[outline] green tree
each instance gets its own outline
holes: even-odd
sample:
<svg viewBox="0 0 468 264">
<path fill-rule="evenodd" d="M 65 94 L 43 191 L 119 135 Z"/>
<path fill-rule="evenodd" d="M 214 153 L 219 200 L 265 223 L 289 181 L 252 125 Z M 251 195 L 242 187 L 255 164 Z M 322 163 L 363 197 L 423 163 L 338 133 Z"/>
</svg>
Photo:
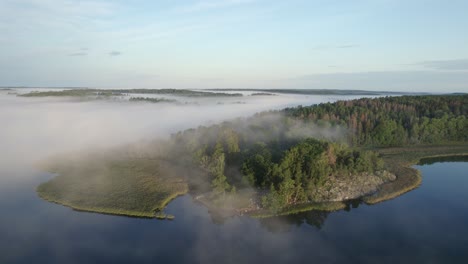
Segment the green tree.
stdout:
<svg viewBox="0 0 468 264">
<path fill-rule="evenodd" d="M 224 174 L 225 164 L 225 157 L 224 150 L 222 145 L 219 141 L 215 146 L 214 152 L 211 158 L 211 162 L 210 169 L 211 174 L 214 175 L 214 180 L 213 178 L 212 183 L 213 191 L 217 194 L 225 194 L 226 191 L 230 189 L 230 185 L 227 180 L 227 178 Z"/>
</svg>

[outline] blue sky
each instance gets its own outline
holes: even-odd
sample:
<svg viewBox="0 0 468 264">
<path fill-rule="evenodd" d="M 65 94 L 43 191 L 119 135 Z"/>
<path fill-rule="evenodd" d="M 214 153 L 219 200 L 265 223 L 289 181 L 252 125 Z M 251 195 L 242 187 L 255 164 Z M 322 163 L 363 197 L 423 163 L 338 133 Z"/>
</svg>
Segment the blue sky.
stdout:
<svg viewBox="0 0 468 264">
<path fill-rule="evenodd" d="M 71 86 L 161 88 L 308 88 L 446 92 L 468 92 L 468 1 L 464 0 L 303 0 L 132 0 L 126 1 L 74 0 L 0 0 L 0 86 Z"/>
</svg>

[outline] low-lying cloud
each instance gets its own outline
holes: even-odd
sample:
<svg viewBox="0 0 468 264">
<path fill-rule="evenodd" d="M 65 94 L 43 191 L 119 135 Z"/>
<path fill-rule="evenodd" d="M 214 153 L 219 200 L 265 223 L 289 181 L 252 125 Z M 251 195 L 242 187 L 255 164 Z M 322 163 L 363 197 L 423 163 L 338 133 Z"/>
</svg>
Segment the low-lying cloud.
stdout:
<svg viewBox="0 0 468 264">
<path fill-rule="evenodd" d="M 313 47 L 314 50 L 318 50 L 335 49 L 342 49 L 355 48 L 360 46 L 356 44 L 340 44 L 338 45 L 318 45 Z"/>
<path fill-rule="evenodd" d="M 113 51 L 109 52 L 109 55 L 112 56 L 118 56 L 122 54 L 121 52 L 117 51 Z"/>
<path fill-rule="evenodd" d="M 436 60 L 426 61 L 420 62 L 415 65 L 417 65 L 436 70 L 452 70 L 457 71 L 468 70 L 468 59 L 456 59 L 454 60 Z"/>
<path fill-rule="evenodd" d="M 84 102 L 78 102 L 63 98 L 23 98 L 0 91 L 0 121 L 2 125 L 0 132 L 0 167 L 16 165 L 23 166 L 29 166 L 35 162 L 60 153 L 112 147 L 145 140 L 151 140 L 157 138 L 167 138 L 173 133 L 186 129 L 195 128 L 201 125 L 209 125 L 236 118 L 250 116 L 257 112 L 299 105 L 308 105 L 325 101 L 333 101 L 339 97 L 328 97 L 284 95 L 263 97 L 249 96 L 229 98 L 198 98 L 198 104 L 191 103 L 185 105 L 167 104 L 135 103 L 107 100 Z M 178 98 L 181 102 L 185 102 L 189 98 Z"/>
<path fill-rule="evenodd" d="M 69 54 L 69 56 L 86 56 L 89 54 L 86 52 L 77 52 Z"/>
</svg>

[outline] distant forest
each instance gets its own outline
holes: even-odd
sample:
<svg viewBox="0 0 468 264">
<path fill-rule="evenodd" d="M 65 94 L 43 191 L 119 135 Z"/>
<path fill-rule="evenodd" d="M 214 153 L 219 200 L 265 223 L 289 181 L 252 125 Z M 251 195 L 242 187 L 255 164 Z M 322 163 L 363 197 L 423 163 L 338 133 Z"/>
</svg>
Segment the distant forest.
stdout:
<svg viewBox="0 0 468 264">
<path fill-rule="evenodd" d="M 349 143 L 358 146 L 399 146 L 409 144 L 427 143 L 431 144 L 452 141 L 468 141 L 468 122 L 467 118 L 468 110 L 468 95 L 451 95 L 449 96 L 415 96 L 385 97 L 372 99 L 366 98 L 355 100 L 321 104 L 314 106 L 289 108 L 284 110 L 288 116 L 321 125 L 342 125 L 349 128 Z"/>
</svg>

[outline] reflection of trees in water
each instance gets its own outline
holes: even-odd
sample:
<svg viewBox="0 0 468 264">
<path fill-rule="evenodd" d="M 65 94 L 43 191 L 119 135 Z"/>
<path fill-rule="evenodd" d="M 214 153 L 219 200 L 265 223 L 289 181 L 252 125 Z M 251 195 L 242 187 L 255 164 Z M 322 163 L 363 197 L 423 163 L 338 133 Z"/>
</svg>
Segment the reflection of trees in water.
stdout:
<svg viewBox="0 0 468 264">
<path fill-rule="evenodd" d="M 315 227 L 321 229 L 324 223 L 330 212 L 322 211 L 307 211 L 309 212 L 304 212 L 296 214 L 290 215 L 282 216 L 260 219 L 260 224 L 268 230 L 275 233 L 280 232 L 286 232 L 290 231 L 293 226 L 297 226 L 298 227 L 304 224 L 304 223 Z"/>
<path fill-rule="evenodd" d="M 314 210 L 290 215 L 282 216 L 260 219 L 260 224 L 268 230 L 275 233 L 280 232 L 289 232 L 294 225 L 298 227 L 305 224 L 321 229 L 323 227 L 328 216 L 334 212 L 321 211 Z M 356 200 L 352 200 L 345 202 L 346 206 L 343 210 L 348 212 L 353 209 L 358 208 L 362 201 L 357 199 Z"/>
<path fill-rule="evenodd" d="M 435 157 L 425 158 L 421 159 L 418 165 L 431 165 L 435 163 L 448 162 L 468 162 L 468 155 L 461 155 L 457 156 L 453 156 L 439 157 Z"/>
<path fill-rule="evenodd" d="M 311 211 L 303 212 L 289 215 L 265 218 L 259 219 L 261 226 L 265 228 L 269 231 L 275 233 L 285 232 L 289 232 L 293 226 L 297 226 L 298 227 L 304 224 L 312 226 L 320 230 L 323 227 L 328 216 L 334 212 L 311 210 Z M 217 225 L 223 225 L 228 218 L 233 217 L 232 215 L 223 215 L 218 212 L 213 211 L 209 210 L 212 222 Z M 346 206 L 343 210 L 348 212 L 354 209 L 358 208 L 362 201 L 358 199 L 345 202 Z"/>
<path fill-rule="evenodd" d="M 221 214 L 217 212 L 210 210 L 209 209 L 209 214 L 211 217 L 212 223 L 218 225 L 223 225 L 228 218 L 230 216 L 224 216 Z"/>
<path fill-rule="evenodd" d="M 354 199 L 356 200 L 350 200 L 345 202 L 346 206 L 343 210 L 347 211 L 347 212 L 351 211 L 352 208 L 358 208 L 359 206 L 362 202 L 362 200 L 358 199 Z"/>
<path fill-rule="evenodd" d="M 326 219 L 330 213 L 329 212 L 319 211 L 310 211 L 306 213 L 305 213 L 304 217 L 305 223 L 307 223 L 309 225 L 314 226 L 319 229 L 321 229 Z"/>
</svg>

